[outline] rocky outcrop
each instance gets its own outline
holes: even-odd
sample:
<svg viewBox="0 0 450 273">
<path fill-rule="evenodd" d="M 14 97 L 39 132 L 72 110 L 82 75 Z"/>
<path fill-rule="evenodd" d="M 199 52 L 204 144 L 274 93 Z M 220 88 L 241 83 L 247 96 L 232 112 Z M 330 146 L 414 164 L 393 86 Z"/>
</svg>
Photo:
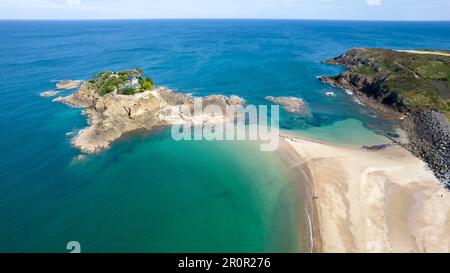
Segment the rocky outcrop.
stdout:
<svg viewBox="0 0 450 273">
<path fill-rule="evenodd" d="M 53 90 L 47 90 L 49 91 L 45 91 L 41 93 L 40 92 L 40 96 L 45 97 L 53 97 L 59 94 L 60 92 L 61 91 Z"/>
<path fill-rule="evenodd" d="M 121 95 L 114 92 L 102 96 L 86 82 L 74 93 L 66 97 L 61 97 L 54 100 L 56 102 L 62 102 L 75 107 L 83 108 L 83 114 L 87 116 L 89 121 L 89 127 L 79 131 L 72 141 L 73 145 L 86 153 L 95 153 L 109 148 L 111 144 L 125 134 L 139 130 L 152 130 L 164 126 L 189 123 L 199 125 L 211 123 L 226 122 L 226 116 L 224 111 L 204 113 L 200 117 L 191 115 L 194 107 L 194 98 L 184 94 L 175 92 L 166 88 L 158 88 L 133 95 Z M 223 110 L 227 106 L 236 106 L 243 105 L 246 101 L 236 96 L 211 95 L 202 99 L 202 106 L 214 105 Z"/>
<path fill-rule="evenodd" d="M 280 97 L 267 96 L 265 99 L 274 103 L 278 104 L 284 108 L 287 112 L 301 114 L 307 114 L 308 110 L 305 103 L 303 99 L 292 97 Z"/>
<path fill-rule="evenodd" d="M 404 119 L 407 112 L 404 108 L 393 108 L 388 105 L 383 103 L 385 97 L 378 93 L 376 88 L 377 84 L 363 76 L 357 77 L 350 77 L 349 72 L 345 72 L 337 76 L 322 76 L 318 78 L 323 82 L 329 84 L 335 87 L 343 89 L 355 96 L 361 103 L 372 109 L 384 117 L 389 118 L 393 118 Z"/>
<path fill-rule="evenodd" d="M 82 80 L 62 80 L 56 84 L 56 86 L 58 89 L 67 90 L 78 88 L 83 82 Z"/>
</svg>

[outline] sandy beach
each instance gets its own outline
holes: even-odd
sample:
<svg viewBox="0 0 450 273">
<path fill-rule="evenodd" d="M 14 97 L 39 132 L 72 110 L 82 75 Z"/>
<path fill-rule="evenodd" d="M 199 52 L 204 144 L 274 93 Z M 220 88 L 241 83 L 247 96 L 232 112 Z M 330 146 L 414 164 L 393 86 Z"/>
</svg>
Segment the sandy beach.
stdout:
<svg viewBox="0 0 450 273">
<path fill-rule="evenodd" d="M 415 54 L 435 55 L 446 56 L 450 56 L 450 53 L 448 53 L 437 51 L 432 51 L 414 50 L 396 50 L 399 52 L 403 52 Z"/>
<path fill-rule="evenodd" d="M 443 188 L 425 163 L 400 146 L 394 145 L 375 151 L 365 149 L 358 147 L 339 146 L 300 139 L 284 137 L 288 147 L 300 157 L 296 158 L 303 167 L 311 183 L 312 205 L 311 211 L 313 216 L 312 226 L 314 242 L 311 249 L 315 252 L 450 252 L 450 193 Z"/>
</svg>

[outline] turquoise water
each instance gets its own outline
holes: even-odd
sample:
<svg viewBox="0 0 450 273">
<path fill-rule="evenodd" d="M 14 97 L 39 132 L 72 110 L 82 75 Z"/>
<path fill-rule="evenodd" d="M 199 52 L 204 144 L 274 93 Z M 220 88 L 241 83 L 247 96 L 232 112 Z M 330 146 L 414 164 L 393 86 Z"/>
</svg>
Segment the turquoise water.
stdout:
<svg viewBox="0 0 450 273">
<path fill-rule="evenodd" d="M 345 120 L 336 122 L 332 124 L 319 127 L 312 127 L 305 129 L 296 131 L 292 131 L 292 133 L 309 138 L 331 143 L 349 145 L 375 145 L 389 142 L 389 139 L 365 127 L 363 123 L 359 120 L 350 118 Z M 390 133 L 396 133 L 388 131 Z"/>
<path fill-rule="evenodd" d="M 173 142 L 165 131 L 152 136 L 138 135 L 119 141 L 109 151 L 77 161 L 78 151 L 70 146 L 70 132 L 83 128 L 87 123 L 79 111 L 38 96 L 40 92 L 54 88 L 54 79 L 85 79 L 100 71 L 141 67 L 160 85 L 197 95 L 217 93 L 240 95 L 252 103 L 266 103 L 262 98 L 268 95 L 301 97 L 307 101 L 312 115 L 304 117 L 282 112 L 282 129 L 337 143 L 362 144 L 381 141 L 376 131 L 392 132 L 396 125 L 380 119 L 344 93 L 319 82 L 315 76 L 338 73 L 342 68 L 320 64 L 322 60 L 335 56 L 352 47 L 423 48 L 450 49 L 450 23 L 425 23 L 302 21 L 253 21 L 158 20 L 152 21 L 0 21 L 0 68 L 0 252 L 64 252 L 67 241 L 79 241 L 84 252 L 260 252 L 299 251 L 299 240 L 306 235 L 296 224 L 303 217 L 301 201 L 297 195 L 296 180 L 289 167 L 277 153 L 261 153 L 256 143 L 236 142 Z M 331 98 L 323 95 L 328 91 L 334 91 L 338 96 Z"/>
<path fill-rule="evenodd" d="M 295 219 L 296 215 L 278 200 L 281 196 L 292 198 L 284 193 L 290 186 L 284 173 L 286 169 L 270 153 L 267 159 L 259 159 L 254 156 L 258 151 L 258 146 L 249 144 L 233 145 L 204 142 L 174 142 L 168 137 L 160 135 L 143 140 L 138 137 L 126 141 L 114 147 L 111 151 L 100 156 L 92 156 L 80 162 L 74 161 L 61 170 L 71 181 L 54 187 L 61 187 L 59 194 L 47 196 L 49 203 L 35 210 L 48 210 L 46 219 L 32 219 L 33 234 L 52 234 L 41 241 L 52 251 L 57 251 L 71 238 L 80 242 L 84 251 L 119 252 L 194 252 L 275 251 L 280 247 L 285 251 L 296 251 L 296 235 L 291 226 L 284 228 L 292 244 L 285 245 L 273 240 L 273 222 L 282 216 L 266 217 L 281 208 L 288 219 Z M 32 250 L 42 250 L 42 245 L 32 243 Z"/>
</svg>

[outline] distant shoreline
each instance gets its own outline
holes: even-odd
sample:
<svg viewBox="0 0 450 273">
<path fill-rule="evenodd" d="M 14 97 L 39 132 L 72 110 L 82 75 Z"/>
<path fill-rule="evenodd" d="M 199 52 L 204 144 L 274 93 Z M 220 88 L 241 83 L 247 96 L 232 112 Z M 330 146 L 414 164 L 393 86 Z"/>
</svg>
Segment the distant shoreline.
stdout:
<svg viewBox="0 0 450 273">
<path fill-rule="evenodd" d="M 391 23 L 450 23 L 450 20 L 377 20 L 355 19 L 344 20 L 340 19 L 312 19 L 290 18 L 107 18 L 101 19 L 91 18 L 85 19 L 81 18 L 67 19 L 53 19 L 37 18 L 33 19 L 17 18 L 13 18 L 11 19 L 0 19 L 0 22 L 15 21 L 20 21 L 24 22 L 28 21 L 32 22 L 39 21 L 65 21 L 69 22 L 74 21 L 115 21 L 288 21 L 311 22 L 358 22 Z"/>
</svg>

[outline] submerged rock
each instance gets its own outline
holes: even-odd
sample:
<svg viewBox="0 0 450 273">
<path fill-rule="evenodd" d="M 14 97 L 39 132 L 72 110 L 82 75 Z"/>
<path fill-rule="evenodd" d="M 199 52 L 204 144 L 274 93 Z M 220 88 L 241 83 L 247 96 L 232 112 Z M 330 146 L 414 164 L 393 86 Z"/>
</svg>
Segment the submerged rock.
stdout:
<svg viewBox="0 0 450 273">
<path fill-rule="evenodd" d="M 56 88 L 66 90 L 78 88 L 82 83 L 84 81 L 80 80 L 62 80 L 56 84 Z"/>
<path fill-rule="evenodd" d="M 418 54 L 414 51 L 402 52 L 392 50 L 378 49 L 355 48 L 338 57 L 327 60 L 326 63 L 346 66 L 348 70 L 336 76 L 329 76 L 319 77 L 322 82 L 341 88 L 353 94 L 360 102 L 386 117 L 400 120 L 404 128 L 408 133 L 409 143 L 406 147 L 416 156 L 425 161 L 441 181 L 450 188 L 450 158 L 449 154 L 450 148 L 449 122 L 450 116 L 449 100 L 450 96 L 450 87 L 448 83 L 450 67 L 450 54 L 436 54 L 432 52 L 425 54 Z"/>
<path fill-rule="evenodd" d="M 45 97 L 53 97 L 59 94 L 60 92 L 61 91 L 50 90 L 49 91 L 45 91 L 41 93 L 40 92 L 40 96 Z"/>
<path fill-rule="evenodd" d="M 309 113 L 308 112 L 306 105 L 303 99 L 292 97 L 280 97 L 267 96 L 265 99 L 274 103 L 278 104 L 284 108 L 287 112 L 305 114 Z"/>
</svg>

